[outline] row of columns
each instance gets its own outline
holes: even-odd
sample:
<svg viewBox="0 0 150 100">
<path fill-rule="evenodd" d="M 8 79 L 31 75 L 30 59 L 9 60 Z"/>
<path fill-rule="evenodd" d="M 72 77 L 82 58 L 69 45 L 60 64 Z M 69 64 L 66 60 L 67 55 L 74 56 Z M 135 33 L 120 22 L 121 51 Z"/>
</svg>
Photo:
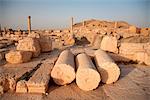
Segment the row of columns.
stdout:
<svg viewBox="0 0 150 100">
<path fill-rule="evenodd" d="M 29 35 L 31 33 L 31 16 L 28 16 L 28 32 L 29 32 Z M 71 28 L 70 29 L 72 34 L 73 33 L 73 25 L 74 25 L 74 20 L 73 17 L 71 17 Z M 83 22 L 84 23 L 84 22 Z M 84 25 L 84 24 L 83 25 Z"/>
<path fill-rule="evenodd" d="M 31 31 L 31 16 L 28 16 L 27 23 L 28 21 L 27 25 L 28 23 L 28 32 L 30 35 Z M 74 19 L 72 16 L 71 18 L 71 27 L 70 28 L 72 34 L 73 32 Z M 116 21 L 114 27 L 116 30 L 117 26 L 117 22 Z M 85 25 L 85 21 L 84 20 L 82 24 L 84 28 Z M 0 34 L 2 34 L 1 28 L 1 24 L 0 27 Z M 5 33 L 6 32 L 6 28 L 4 28 Z"/>
</svg>

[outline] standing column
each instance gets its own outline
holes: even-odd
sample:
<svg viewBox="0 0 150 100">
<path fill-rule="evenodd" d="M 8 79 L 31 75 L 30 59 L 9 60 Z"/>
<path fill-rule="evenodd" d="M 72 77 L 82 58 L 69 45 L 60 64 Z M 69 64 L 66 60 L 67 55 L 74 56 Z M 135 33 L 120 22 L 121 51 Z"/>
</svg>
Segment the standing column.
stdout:
<svg viewBox="0 0 150 100">
<path fill-rule="evenodd" d="M 28 31 L 30 35 L 31 32 L 31 16 L 28 16 Z"/>
<path fill-rule="evenodd" d="M 85 25 L 85 21 L 84 20 L 82 24 L 84 28 Z"/>
<path fill-rule="evenodd" d="M 0 36 L 2 36 L 1 24 L 0 25 Z"/>
<path fill-rule="evenodd" d="M 73 33 L 73 17 L 71 17 L 71 33 Z"/>
<path fill-rule="evenodd" d="M 4 27 L 4 32 L 5 36 L 7 33 L 7 29 L 8 28 Z"/>
<path fill-rule="evenodd" d="M 117 20 L 116 22 L 115 20 L 114 25 L 113 33 L 116 33 L 117 25 Z"/>
<path fill-rule="evenodd" d="M 117 26 L 117 22 L 115 21 L 114 29 L 115 28 L 116 30 Z"/>
</svg>

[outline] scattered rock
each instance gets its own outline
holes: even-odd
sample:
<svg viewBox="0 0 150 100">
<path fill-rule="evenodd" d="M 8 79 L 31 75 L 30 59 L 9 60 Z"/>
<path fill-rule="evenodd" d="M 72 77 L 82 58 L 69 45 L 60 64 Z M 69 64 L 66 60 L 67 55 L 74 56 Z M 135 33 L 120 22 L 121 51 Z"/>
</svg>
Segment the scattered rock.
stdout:
<svg viewBox="0 0 150 100">
<path fill-rule="evenodd" d="M 48 37 L 43 37 L 39 38 L 40 48 L 41 46 L 41 52 L 48 52 L 52 50 L 52 42 L 50 38 Z"/>
<path fill-rule="evenodd" d="M 103 83 L 110 84 L 117 81 L 120 75 L 120 70 L 116 63 L 113 61 L 114 60 L 110 58 L 106 52 L 100 49 L 96 51 L 95 52 L 95 60 L 97 67 L 98 70 L 101 76 L 102 80 Z"/>
<path fill-rule="evenodd" d="M 101 79 L 99 74 L 96 69 L 96 68 L 89 57 L 84 53 L 80 53 L 82 54 L 77 55 L 76 60 L 77 69 L 76 76 L 76 82 L 79 88 L 85 91 L 93 90 L 93 89 L 97 88 Z"/>
<path fill-rule="evenodd" d="M 70 50 L 64 50 L 60 55 L 56 63 L 55 64 L 55 65 L 51 73 L 51 76 L 56 84 L 61 85 L 65 85 L 71 83 L 75 78 L 75 67 L 74 60 L 74 56 Z"/>
<path fill-rule="evenodd" d="M 107 51 L 115 53 L 118 53 L 117 42 L 117 38 L 112 36 L 107 36 L 103 37 L 103 38 L 101 42 L 101 49 Z"/>
<path fill-rule="evenodd" d="M 5 55 L 6 61 L 10 63 L 15 64 L 22 63 L 30 61 L 32 56 L 32 52 L 28 51 L 11 51 Z"/>
<path fill-rule="evenodd" d="M 31 51 L 33 53 L 33 57 L 38 57 L 41 51 L 40 45 L 38 40 L 34 38 L 30 38 L 29 37 L 25 38 L 19 41 L 19 44 L 17 46 L 17 50 L 27 51 Z"/>
<path fill-rule="evenodd" d="M 27 89 L 28 91 L 27 87 L 26 82 L 25 80 L 19 80 L 21 81 L 17 82 L 16 88 L 16 92 L 19 93 L 27 93 Z"/>
</svg>

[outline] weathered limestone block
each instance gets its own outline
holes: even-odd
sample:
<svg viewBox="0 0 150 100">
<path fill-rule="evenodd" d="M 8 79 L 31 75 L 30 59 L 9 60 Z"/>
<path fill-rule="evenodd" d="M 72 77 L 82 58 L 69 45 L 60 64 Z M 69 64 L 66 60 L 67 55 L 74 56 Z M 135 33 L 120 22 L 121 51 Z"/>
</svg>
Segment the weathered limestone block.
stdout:
<svg viewBox="0 0 150 100">
<path fill-rule="evenodd" d="M 100 80 L 101 80 L 100 75 L 97 71 L 94 65 L 91 60 L 85 53 L 80 53 L 82 54 L 77 55 L 76 59 L 77 69 L 76 78 L 76 82 L 79 88 L 86 91 L 92 90 L 98 87 Z"/>
<path fill-rule="evenodd" d="M 121 45 L 119 49 L 120 51 L 119 52 L 121 56 L 122 54 L 122 56 L 134 61 L 137 61 L 141 63 L 146 63 L 144 64 L 150 65 L 150 57 L 149 53 L 150 55 L 149 49 L 150 51 L 150 47 L 149 43 L 121 43 Z"/>
<path fill-rule="evenodd" d="M 38 57 L 40 53 L 41 50 L 40 45 L 38 40 L 34 38 L 30 38 L 28 37 L 26 38 L 25 38 L 19 41 L 19 44 L 17 46 L 17 50 L 27 51 L 31 51 L 33 53 L 33 57 Z"/>
<path fill-rule="evenodd" d="M 109 84 L 117 81 L 119 77 L 120 73 L 120 70 L 118 66 L 117 67 L 117 63 L 116 65 L 113 60 L 108 56 L 106 52 L 100 49 L 96 51 L 95 52 L 95 60 L 97 67 L 97 68 L 100 73 L 102 80 L 103 83 Z"/>
<path fill-rule="evenodd" d="M 31 93 L 44 93 L 45 94 L 48 88 L 48 84 L 50 79 L 50 74 L 53 67 L 53 64 L 49 63 L 43 63 L 40 67 L 33 75 L 27 82 L 28 92 Z"/>
<path fill-rule="evenodd" d="M 22 81 L 17 82 L 16 88 L 16 92 L 19 93 L 27 93 L 27 88 L 26 81 L 24 80 L 20 80 Z"/>
<path fill-rule="evenodd" d="M 97 34 L 95 35 L 94 36 L 94 37 L 91 44 L 92 44 L 92 45 L 95 49 L 99 49 L 100 47 L 101 42 L 103 37 Z"/>
<path fill-rule="evenodd" d="M 71 83 L 75 78 L 75 67 L 74 60 L 74 56 L 70 50 L 64 50 L 60 55 L 51 73 L 51 76 L 56 84 L 61 85 L 65 85 Z"/>
<path fill-rule="evenodd" d="M 41 46 L 41 52 L 48 52 L 52 50 L 52 42 L 50 38 L 48 37 L 43 37 L 39 38 L 40 48 Z"/>
<path fill-rule="evenodd" d="M 28 51 L 11 51 L 5 55 L 6 61 L 13 64 L 22 63 L 30 61 L 32 56 L 32 52 Z"/>
<path fill-rule="evenodd" d="M 137 52 L 144 52 L 145 51 L 144 48 L 145 43 L 121 43 L 119 50 L 121 51 L 118 51 L 122 54 L 131 54 Z"/>
<path fill-rule="evenodd" d="M 132 25 L 133 26 L 129 26 L 129 33 L 137 33 L 137 27 Z"/>
<path fill-rule="evenodd" d="M 117 42 L 117 38 L 112 36 L 107 36 L 103 37 L 103 38 L 101 42 L 101 49 L 107 51 L 115 53 L 118 53 Z"/>
</svg>

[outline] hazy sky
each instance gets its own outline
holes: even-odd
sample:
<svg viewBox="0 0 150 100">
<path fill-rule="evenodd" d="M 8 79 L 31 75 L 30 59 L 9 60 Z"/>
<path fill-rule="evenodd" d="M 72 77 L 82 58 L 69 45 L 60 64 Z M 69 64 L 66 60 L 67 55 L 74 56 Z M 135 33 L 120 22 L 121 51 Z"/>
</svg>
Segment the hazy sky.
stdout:
<svg viewBox="0 0 150 100">
<path fill-rule="evenodd" d="M 31 15 L 32 21 L 32 26 L 34 29 L 43 28 L 59 28 L 68 27 L 70 18 L 72 15 L 75 19 L 75 22 L 79 22 L 83 20 L 84 19 L 89 19 L 94 18 L 92 19 L 109 20 L 121 20 L 129 22 L 130 24 L 134 24 L 139 27 L 150 27 L 150 0 L 0 0 L 0 23 L 3 27 L 5 26 L 10 27 L 14 29 L 18 29 L 16 28 L 19 27 L 23 29 L 27 29 L 27 16 Z"/>
</svg>

